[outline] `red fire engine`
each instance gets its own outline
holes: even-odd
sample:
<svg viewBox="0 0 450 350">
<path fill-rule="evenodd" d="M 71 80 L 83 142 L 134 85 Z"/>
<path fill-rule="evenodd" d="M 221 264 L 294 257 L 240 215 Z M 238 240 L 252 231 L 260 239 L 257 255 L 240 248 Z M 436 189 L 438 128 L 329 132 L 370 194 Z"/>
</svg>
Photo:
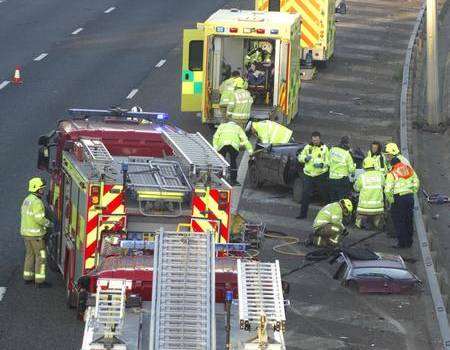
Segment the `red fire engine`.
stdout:
<svg viewBox="0 0 450 350">
<path fill-rule="evenodd" d="M 225 179 L 228 171 L 228 164 L 199 133 L 187 133 L 175 127 L 166 124 L 167 115 L 163 113 L 129 112 L 118 108 L 110 110 L 69 109 L 72 118 L 59 121 L 56 129 L 45 136 L 40 137 L 39 168 L 48 171 L 51 179 L 48 200 L 49 207 L 54 213 L 55 229 L 48 239 L 49 259 L 62 274 L 66 283 L 69 306 L 78 306 L 81 290 L 93 291 L 98 276 L 117 276 L 133 281 L 133 289 L 140 289 L 145 299 L 150 300 L 152 266 L 144 256 L 122 256 L 118 253 L 121 240 L 149 241 L 159 229 L 176 230 L 184 223 L 190 231 L 214 232 L 217 243 L 229 243 L 231 188 Z M 236 283 L 235 270 L 225 269 L 216 279 L 219 284 Z"/>
</svg>

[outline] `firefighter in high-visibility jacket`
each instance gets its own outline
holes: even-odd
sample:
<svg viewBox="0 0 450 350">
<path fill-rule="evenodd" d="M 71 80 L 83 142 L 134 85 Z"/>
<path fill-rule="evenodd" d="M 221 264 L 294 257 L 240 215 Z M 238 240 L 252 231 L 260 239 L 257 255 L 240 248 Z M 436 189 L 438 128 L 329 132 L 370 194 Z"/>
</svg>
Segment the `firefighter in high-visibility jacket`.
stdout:
<svg viewBox="0 0 450 350">
<path fill-rule="evenodd" d="M 243 129 L 244 129 L 250 117 L 251 109 L 253 103 L 253 99 L 249 91 L 245 89 L 245 83 L 243 79 L 237 79 L 235 82 L 235 88 L 234 92 L 231 96 L 230 100 L 227 106 L 227 117 L 231 119 Z"/>
<path fill-rule="evenodd" d="M 391 159 L 395 157 L 397 158 L 404 164 L 410 165 L 410 163 L 408 159 L 402 155 L 401 156 L 400 151 L 397 144 L 395 143 L 388 143 L 385 147 L 385 155 L 387 162 L 387 171 L 391 170 L 392 167 L 390 163 Z"/>
<path fill-rule="evenodd" d="M 403 162 L 397 157 L 392 157 L 388 156 L 391 168 L 386 177 L 384 191 L 387 202 L 391 205 L 390 210 L 398 242 L 395 248 L 408 248 L 412 246 L 413 240 L 413 221 L 414 199 L 414 195 L 419 189 L 420 183 L 419 179 L 413 168 L 408 164 Z"/>
<path fill-rule="evenodd" d="M 41 178 L 35 177 L 30 180 L 28 189 L 29 193 L 23 202 L 21 209 L 21 234 L 24 240 L 25 246 L 25 257 L 23 274 L 23 278 L 27 284 L 34 282 L 37 287 L 47 287 L 51 285 L 45 281 L 46 277 L 46 252 L 45 237 L 47 230 L 51 225 L 51 221 L 46 218 L 45 213 L 45 207 L 41 197 L 44 195 L 45 183 Z"/>
<path fill-rule="evenodd" d="M 230 160 L 230 184 L 234 186 L 240 185 L 237 181 L 237 159 L 241 146 L 244 146 L 251 156 L 253 152 L 253 148 L 246 135 L 243 129 L 233 121 L 230 121 L 226 123 L 220 124 L 213 137 L 213 146 L 225 159 L 229 154 Z"/>
<path fill-rule="evenodd" d="M 261 121 L 249 121 L 246 128 L 246 132 L 251 131 L 257 138 L 260 143 L 267 144 L 282 144 L 289 143 L 292 137 L 293 132 L 288 128 L 274 121 L 270 120 L 263 120 Z"/>
<path fill-rule="evenodd" d="M 383 191 L 385 179 L 384 173 L 380 170 L 375 170 L 375 160 L 371 157 L 366 157 L 363 161 L 363 167 L 365 172 L 359 175 L 355 182 L 354 187 L 355 191 L 359 192 L 359 198 L 355 223 L 358 228 L 366 227 L 370 220 L 376 228 L 380 228 L 384 220 L 384 198 Z"/>
<path fill-rule="evenodd" d="M 309 206 L 314 189 L 316 189 L 321 196 L 323 201 L 328 204 L 328 197 L 329 199 L 328 186 L 329 152 L 329 150 L 327 146 L 321 142 L 321 134 L 316 131 L 311 134 L 311 142 L 307 145 L 306 145 L 298 156 L 298 161 L 303 164 L 303 184 L 300 214 L 296 217 L 299 219 L 306 219 Z"/>
<path fill-rule="evenodd" d="M 313 245 L 320 247 L 333 247 L 339 244 L 343 236 L 345 236 L 347 232 L 343 220 L 344 216 L 347 216 L 351 214 L 353 210 L 352 202 L 348 199 L 341 199 L 340 201 L 331 203 L 322 208 L 317 215 L 313 223 L 314 234 L 312 241 Z"/>
<path fill-rule="evenodd" d="M 352 156 L 349 151 L 350 147 L 350 141 L 348 137 L 344 135 L 338 145 L 331 148 L 329 154 L 329 181 L 330 201 L 337 201 L 348 196 L 351 189 L 350 175 L 354 174 L 356 166 Z"/>
</svg>

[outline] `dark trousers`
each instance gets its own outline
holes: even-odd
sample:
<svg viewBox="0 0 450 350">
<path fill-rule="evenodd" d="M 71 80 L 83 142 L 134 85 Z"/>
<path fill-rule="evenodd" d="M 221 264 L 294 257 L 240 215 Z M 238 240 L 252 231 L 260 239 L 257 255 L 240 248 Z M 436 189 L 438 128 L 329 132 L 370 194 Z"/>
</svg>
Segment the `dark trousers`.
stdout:
<svg viewBox="0 0 450 350">
<path fill-rule="evenodd" d="M 338 201 L 345 198 L 348 198 L 350 192 L 351 186 L 351 184 L 347 176 L 343 178 L 339 179 L 329 179 L 329 187 L 330 201 L 333 202 Z"/>
<path fill-rule="evenodd" d="M 413 239 L 413 218 L 414 202 L 414 198 L 413 194 L 407 194 L 402 196 L 396 195 L 394 197 L 394 202 L 391 206 L 391 215 L 396 233 L 397 237 L 399 246 L 408 247 L 412 245 Z"/>
<path fill-rule="evenodd" d="M 231 145 L 227 145 L 227 146 L 222 147 L 219 152 L 226 160 L 227 158 L 227 154 L 229 155 L 230 163 L 230 180 L 232 183 L 237 181 L 237 158 L 239 154 L 239 151 L 235 150 Z"/>
<path fill-rule="evenodd" d="M 328 172 L 314 177 L 309 176 L 305 174 L 303 176 L 303 188 L 301 202 L 301 208 L 300 217 L 306 217 L 311 199 L 314 189 L 317 189 L 320 196 L 322 200 L 327 204 L 329 200 L 328 181 Z"/>
</svg>

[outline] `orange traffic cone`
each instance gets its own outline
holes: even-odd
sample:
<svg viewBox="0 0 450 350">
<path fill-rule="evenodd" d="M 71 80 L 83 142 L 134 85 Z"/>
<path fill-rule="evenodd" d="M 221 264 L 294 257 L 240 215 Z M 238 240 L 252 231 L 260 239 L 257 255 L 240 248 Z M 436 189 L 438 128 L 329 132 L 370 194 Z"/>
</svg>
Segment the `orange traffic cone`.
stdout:
<svg viewBox="0 0 450 350">
<path fill-rule="evenodd" d="M 21 71 L 20 66 L 17 65 L 15 69 L 13 78 L 12 79 L 12 83 L 16 85 L 22 84 L 23 83 L 23 79 L 21 77 Z"/>
</svg>

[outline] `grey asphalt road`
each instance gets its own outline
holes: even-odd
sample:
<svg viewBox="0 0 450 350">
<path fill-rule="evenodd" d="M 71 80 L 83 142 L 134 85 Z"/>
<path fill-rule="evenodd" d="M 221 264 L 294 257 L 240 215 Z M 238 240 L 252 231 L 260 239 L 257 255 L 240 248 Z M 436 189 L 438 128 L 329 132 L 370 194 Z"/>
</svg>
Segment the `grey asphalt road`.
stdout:
<svg viewBox="0 0 450 350">
<path fill-rule="evenodd" d="M 20 277 L 23 255 L 23 246 L 18 231 L 18 210 L 25 193 L 28 178 L 36 173 L 37 137 L 55 126 L 55 122 L 63 116 L 68 107 L 85 107 L 100 108 L 125 103 L 125 98 L 133 88 L 140 85 L 145 78 L 150 76 L 157 62 L 180 45 L 182 28 L 195 25 L 196 21 L 201 20 L 218 8 L 229 5 L 227 1 L 212 0 L 205 2 L 201 0 L 183 1 L 173 0 L 159 1 L 153 0 L 113 1 L 99 0 L 93 1 L 17 0 L 0 2 L 0 82 L 10 79 L 15 64 L 21 65 L 24 84 L 18 87 L 9 85 L 0 90 L 0 158 L 5 167 L 0 182 L 0 192 L 4 199 L 0 202 L 0 211 L 3 225 L 0 237 L 0 287 L 7 287 L 6 292 L 0 303 L 0 349 L 78 349 L 81 343 L 82 325 L 65 305 L 64 285 L 56 274 L 49 275 L 55 287 L 49 290 L 39 290 L 23 285 Z M 169 81 L 162 76 L 152 82 L 158 87 L 164 87 L 163 91 L 154 90 L 154 97 L 169 98 L 171 111 L 179 97 L 177 88 L 179 80 Z M 192 130 L 198 128 L 198 121 L 180 118 L 179 125 Z M 48 53 L 40 62 L 33 59 L 42 53 Z M 84 30 L 75 35 L 70 34 L 81 26 Z M 116 8 L 109 13 L 103 12 L 111 7 Z M 157 104 L 154 108 L 165 107 Z"/>
</svg>

